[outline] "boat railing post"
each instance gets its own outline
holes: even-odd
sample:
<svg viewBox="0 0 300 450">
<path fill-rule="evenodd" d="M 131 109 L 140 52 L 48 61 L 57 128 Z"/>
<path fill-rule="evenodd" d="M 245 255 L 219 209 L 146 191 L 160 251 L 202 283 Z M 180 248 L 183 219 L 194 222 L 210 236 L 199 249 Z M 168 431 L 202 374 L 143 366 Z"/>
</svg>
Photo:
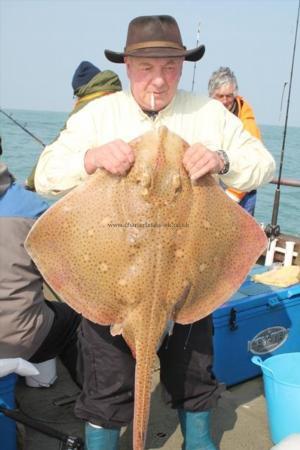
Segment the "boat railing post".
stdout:
<svg viewBox="0 0 300 450">
<path fill-rule="evenodd" d="M 283 265 L 286 266 L 291 266 L 293 262 L 293 257 L 296 257 L 299 253 L 293 250 L 296 244 L 294 241 L 286 241 L 285 246 L 285 248 L 277 246 L 278 239 L 272 239 L 274 240 L 269 240 L 269 246 L 266 253 L 265 260 L 265 266 L 270 267 L 274 262 L 275 253 L 282 253 L 284 256 Z"/>
<path fill-rule="evenodd" d="M 284 266 L 291 266 L 293 261 L 293 257 L 298 255 L 298 252 L 294 252 L 295 242 L 293 241 L 286 241 L 286 245 L 284 261 Z"/>
<path fill-rule="evenodd" d="M 272 240 L 269 240 L 269 243 L 265 258 L 265 266 L 270 266 L 273 264 L 275 252 L 277 240 L 276 238 Z"/>
</svg>

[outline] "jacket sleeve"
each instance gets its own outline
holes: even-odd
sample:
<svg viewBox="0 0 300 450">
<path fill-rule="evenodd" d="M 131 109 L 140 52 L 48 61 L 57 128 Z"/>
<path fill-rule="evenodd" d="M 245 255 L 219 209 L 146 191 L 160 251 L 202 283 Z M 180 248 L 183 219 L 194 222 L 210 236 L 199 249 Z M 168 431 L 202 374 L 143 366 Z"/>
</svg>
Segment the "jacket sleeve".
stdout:
<svg viewBox="0 0 300 450">
<path fill-rule="evenodd" d="M 44 300 L 43 287 L 43 279 L 24 247 L 24 242 L 37 217 L 43 214 L 47 206 L 39 197 L 18 185 L 12 185 L 0 199 L 0 246 L 1 250 L 0 265 L 0 329 L 1 357 L 7 358 L 20 357 L 29 359 L 39 347 L 49 332 L 54 319 L 54 313 L 48 307 Z"/>
<path fill-rule="evenodd" d="M 253 136 L 261 140 L 261 135 L 260 130 L 256 123 L 254 113 L 250 105 L 241 97 L 237 95 L 236 100 L 238 104 L 238 109 L 239 113 L 238 116 L 242 122 L 244 126 L 245 130 L 246 130 Z M 234 189 L 229 187 L 226 191 L 230 198 L 237 202 L 241 202 L 243 198 L 247 195 L 247 192 L 243 192 L 237 189 Z"/>
<path fill-rule="evenodd" d="M 67 122 L 65 129 L 63 129 L 57 139 L 50 145 L 46 146 L 39 158 L 34 179 L 36 190 L 39 194 L 46 196 L 57 196 L 65 193 L 81 183 L 88 175 L 85 170 L 84 165 L 84 159 L 86 151 L 95 145 L 95 136 L 94 123 L 85 107 L 84 109 L 71 116 Z"/>
<path fill-rule="evenodd" d="M 235 116 L 226 110 L 223 136 L 222 149 L 227 152 L 230 162 L 230 169 L 228 173 L 220 177 L 224 184 L 233 188 L 246 192 L 255 189 L 271 180 L 274 174 L 275 168 L 275 162 L 273 157 L 260 140 L 252 136 L 249 132 L 245 130 L 242 122 Z"/>
</svg>

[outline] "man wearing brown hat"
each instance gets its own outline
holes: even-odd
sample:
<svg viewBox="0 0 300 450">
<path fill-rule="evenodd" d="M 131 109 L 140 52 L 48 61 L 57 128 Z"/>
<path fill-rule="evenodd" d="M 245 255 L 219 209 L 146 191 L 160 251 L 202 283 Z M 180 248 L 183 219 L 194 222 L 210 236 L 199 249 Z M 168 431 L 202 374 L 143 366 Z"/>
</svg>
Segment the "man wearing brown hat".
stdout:
<svg viewBox="0 0 300 450">
<path fill-rule="evenodd" d="M 67 126 L 56 141 L 45 149 L 38 164 L 35 181 L 38 192 L 45 195 L 63 193 L 78 185 L 100 167 L 113 174 L 124 175 L 134 163 L 134 154 L 128 142 L 147 131 L 166 126 L 190 144 L 183 159 L 183 164 L 191 178 L 195 180 L 208 173 L 219 175 L 225 184 L 247 191 L 269 181 L 272 177 L 275 165 L 273 159 L 261 142 L 245 133 L 239 119 L 226 110 L 220 102 L 177 89 L 184 61 L 199 61 L 206 50 L 203 45 L 189 51 L 184 47 L 176 20 L 169 16 L 142 16 L 130 21 L 125 49 L 121 53 L 105 50 L 106 57 L 114 63 L 125 63 L 130 84 L 130 90 L 116 93 L 93 102 L 68 120 Z M 112 338 L 109 327 L 97 325 L 83 318 L 82 333 L 82 344 L 85 370 L 83 391 L 76 405 L 76 414 L 86 421 L 86 449 L 91 450 L 117 450 L 120 428 L 131 421 L 133 413 L 134 374 L 135 362 L 124 340 L 119 336 Z M 211 316 L 190 326 L 175 324 L 173 333 L 159 350 L 161 365 L 161 379 L 167 401 L 172 407 L 177 409 L 184 438 L 183 449 L 188 450 L 216 450 L 209 433 L 209 411 L 216 403 L 222 389 L 218 384 L 212 372 L 212 329 Z"/>
</svg>

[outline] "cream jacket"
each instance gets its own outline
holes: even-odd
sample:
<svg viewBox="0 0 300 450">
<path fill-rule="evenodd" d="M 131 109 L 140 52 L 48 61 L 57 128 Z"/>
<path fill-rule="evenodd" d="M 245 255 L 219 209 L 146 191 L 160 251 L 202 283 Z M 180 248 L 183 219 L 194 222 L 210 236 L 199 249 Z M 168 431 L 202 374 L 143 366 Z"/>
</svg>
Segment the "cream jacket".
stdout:
<svg viewBox="0 0 300 450">
<path fill-rule="evenodd" d="M 179 135 L 190 145 L 199 142 L 211 150 L 223 149 L 227 152 L 230 162 L 230 170 L 227 174 L 220 177 L 225 184 L 243 191 L 249 191 L 271 180 L 275 169 L 274 159 L 261 142 L 245 131 L 242 122 L 232 114 L 218 101 L 183 91 L 178 91 L 170 104 L 158 114 L 155 120 L 148 117 L 138 106 L 130 92 L 122 91 L 94 101 L 90 103 L 77 113 L 71 116 L 67 123 L 66 127 L 55 142 L 45 148 L 39 160 L 35 177 L 36 188 L 39 193 L 47 196 L 63 194 L 81 183 L 88 175 L 84 168 L 84 159 L 86 151 L 90 148 L 96 147 L 117 139 L 121 139 L 127 142 L 148 131 L 166 125 L 170 130 Z"/>
</svg>

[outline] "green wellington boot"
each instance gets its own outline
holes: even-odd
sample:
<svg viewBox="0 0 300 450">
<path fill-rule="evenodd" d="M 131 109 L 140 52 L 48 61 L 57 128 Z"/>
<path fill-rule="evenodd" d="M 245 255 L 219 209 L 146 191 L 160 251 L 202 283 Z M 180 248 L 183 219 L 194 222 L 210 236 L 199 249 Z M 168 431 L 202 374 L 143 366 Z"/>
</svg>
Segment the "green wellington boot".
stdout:
<svg viewBox="0 0 300 450">
<path fill-rule="evenodd" d="M 118 450 L 118 446 L 120 434 L 120 429 L 110 429 L 99 427 L 95 427 L 86 422 L 85 427 L 85 450 Z"/>
<path fill-rule="evenodd" d="M 214 444 L 211 439 L 210 432 L 210 412 L 193 412 L 185 411 L 179 408 L 178 414 L 182 432 L 184 439 L 182 450 L 218 450 Z"/>
</svg>

